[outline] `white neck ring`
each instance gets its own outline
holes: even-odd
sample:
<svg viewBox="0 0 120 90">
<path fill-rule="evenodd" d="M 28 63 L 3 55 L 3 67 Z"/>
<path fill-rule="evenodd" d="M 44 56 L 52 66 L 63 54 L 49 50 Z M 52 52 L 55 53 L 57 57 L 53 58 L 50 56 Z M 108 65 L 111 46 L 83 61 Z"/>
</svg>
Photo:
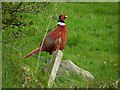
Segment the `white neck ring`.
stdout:
<svg viewBox="0 0 120 90">
<path fill-rule="evenodd" d="M 62 22 L 58 22 L 58 25 L 63 26 L 65 26 L 65 23 Z"/>
</svg>

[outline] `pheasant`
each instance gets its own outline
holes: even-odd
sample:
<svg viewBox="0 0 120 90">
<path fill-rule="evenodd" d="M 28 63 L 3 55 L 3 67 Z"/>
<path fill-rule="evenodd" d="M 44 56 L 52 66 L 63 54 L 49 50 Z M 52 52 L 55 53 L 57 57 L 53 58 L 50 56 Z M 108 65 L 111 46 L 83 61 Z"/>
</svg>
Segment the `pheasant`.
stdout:
<svg viewBox="0 0 120 90">
<path fill-rule="evenodd" d="M 37 48 L 26 55 L 25 54 L 24 58 L 27 58 L 41 51 L 41 52 L 44 51 L 49 52 L 47 53 L 51 54 L 56 50 L 63 50 L 65 48 L 67 39 L 67 30 L 65 29 L 67 29 L 64 21 L 67 17 L 67 15 L 60 15 L 58 20 L 57 27 L 46 36 L 43 42 L 44 43 L 41 42 L 38 48 Z M 41 43 L 42 44 L 42 48 L 41 45 Z"/>
</svg>

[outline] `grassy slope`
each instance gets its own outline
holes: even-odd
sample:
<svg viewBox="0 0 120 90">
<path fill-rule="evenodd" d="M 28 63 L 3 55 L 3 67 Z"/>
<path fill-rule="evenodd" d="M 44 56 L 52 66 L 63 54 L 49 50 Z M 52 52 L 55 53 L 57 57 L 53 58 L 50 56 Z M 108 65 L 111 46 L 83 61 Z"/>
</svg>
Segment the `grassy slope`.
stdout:
<svg viewBox="0 0 120 90">
<path fill-rule="evenodd" d="M 99 87 L 100 85 L 104 85 L 104 87 L 114 87 L 111 83 L 117 80 L 118 79 L 117 74 L 118 55 L 117 48 L 118 48 L 117 44 L 118 40 L 117 15 L 117 3 L 61 3 L 57 4 L 57 9 L 53 18 L 51 24 L 49 28 L 49 31 L 55 28 L 56 24 L 57 17 L 61 12 L 65 12 L 68 16 L 68 20 L 67 18 L 66 23 L 68 30 L 68 39 L 66 47 L 64 51 L 62 52 L 64 53 L 63 60 L 64 60 L 68 59 L 73 61 L 74 63 L 80 67 L 89 71 L 94 75 L 95 79 L 94 81 L 91 81 L 87 83 L 81 78 L 77 76 L 66 75 L 66 77 L 61 77 L 60 79 L 56 79 L 56 81 L 54 87 L 76 87 L 74 86 L 83 87 Z M 49 21 L 49 17 L 52 12 L 54 4 L 55 3 L 51 3 L 51 4 L 47 6 L 45 11 L 41 12 L 42 14 L 37 15 L 31 14 L 22 13 L 24 17 L 25 21 L 31 21 L 35 24 L 33 26 L 25 27 L 20 30 L 20 31 L 16 28 L 12 29 L 11 27 L 3 32 L 3 42 L 6 41 L 6 43 L 3 43 L 3 87 L 46 87 L 47 83 L 46 80 L 47 80 L 45 76 L 41 76 L 41 72 L 39 70 L 37 75 L 33 72 L 36 70 L 37 57 L 31 57 L 26 60 L 25 61 L 22 57 L 26 54 L 26 50 L 28 52 L 34 49 L 39 45 L 39 41 L 41 41 L 44 35 L 47 26 Z M 45 57 L 40 62 L 39 69 L 43 69 L 41 68 L 46 65 L 46 59 L 49 59 L 50 57 L 48 54 L 43 52 L 41 56 Z M 25 67 L 24 64 L 28 66 L 27 70 L 22 69 L 21 67 Z M 13 32 L 20 32 L 19 33 L 12 36 L 11 36 Z"/>
</svg>

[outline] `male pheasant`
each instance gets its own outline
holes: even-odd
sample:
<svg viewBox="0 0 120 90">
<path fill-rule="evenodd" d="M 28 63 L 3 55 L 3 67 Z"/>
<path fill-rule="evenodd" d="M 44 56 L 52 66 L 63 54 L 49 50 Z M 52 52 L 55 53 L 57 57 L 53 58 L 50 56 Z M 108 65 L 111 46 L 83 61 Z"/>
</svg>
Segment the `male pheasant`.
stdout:
<svg viewBox="0 0 120 90">
<path fill-rule="evenodd" d="M 26 58 L 27 58 L 39 52 L 40 50 L 41 52 L 44 51 L 49 52 L 51 54 L 56 50 L 63 50 L 65 48 L 67 37 L 67 33 L 66 26 L 64 20 L 68 17 L 65 15 L 60 15 L 59 18 L 57 27 L 46 36 L 42 46 L 41 48 L 42 41 L 40 44 L 40 46 L 23 57 Z"/>
</svg>

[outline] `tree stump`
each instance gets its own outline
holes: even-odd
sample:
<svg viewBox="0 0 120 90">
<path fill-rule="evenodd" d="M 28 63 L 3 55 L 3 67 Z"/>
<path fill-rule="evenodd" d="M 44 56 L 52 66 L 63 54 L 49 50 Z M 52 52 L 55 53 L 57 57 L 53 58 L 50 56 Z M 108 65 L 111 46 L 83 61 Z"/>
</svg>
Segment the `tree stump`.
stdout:
<svg viewBox="0 0 120 90">
<path fill-rule="evenodd" d="M 45 70 L 45 72 L 49 73 L 50 74 L 49 77 L 48 83 L 48 87 L 52 87 L 54 81 L 56 77 L 56 75 L 58 71 L 62 57 L 63 54 L 62 51 L 58 50 L 56 50 L 53 54 L 52 58 L 47 67 Z"/>
<path fill-rule="evenodd" d="M 53 55 L 50 62 L 48 64 L 46 68 L 45 67 L 45 72 L 49 74 L 48 87 L 52 87 L 53 84 L 57 74 L 57 76 L 59 76 L 65 74 L 66 74 L 66 72 L 72 71 L 73 72 L 84 77 L 88 79 L 89 78 L 90 79 L 94 79 L 94 76 L 89 72 L 88 71 L 81 68 L 80 68 L 76 65 L 70 60 L 65 60 L 61 61 L 63 53 L 61 52 L 63 51 L 57 50 L 53 53 Z"/>
<path fill-rule="evenodd" d="M 89 72 L 88 71 L 81 68 L 76 65 L 70 60 L 64 60 L 62 61 L 61 61 L 59 69 L 57 75 L 60 76 L 66 73 L 67 72 L 71 71 L 86 78 L 93 79 L 94 79 L 94 76 Z"/>
</svg>

